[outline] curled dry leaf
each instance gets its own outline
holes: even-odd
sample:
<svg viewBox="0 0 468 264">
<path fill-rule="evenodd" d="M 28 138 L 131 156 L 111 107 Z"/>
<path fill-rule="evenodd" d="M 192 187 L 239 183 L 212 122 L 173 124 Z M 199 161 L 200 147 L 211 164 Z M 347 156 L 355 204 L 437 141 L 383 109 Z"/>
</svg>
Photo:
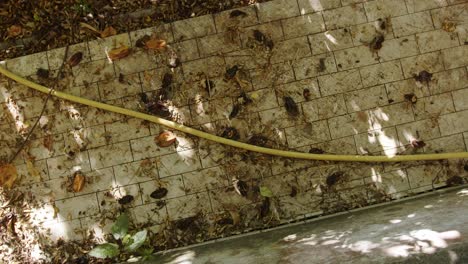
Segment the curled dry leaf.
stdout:
<svg viewBox="0 0 468 264">
<path fill-rule="evenodd" d="M 8 37 L 14 37 L 19 36 L 22 32 L 22 27 L 18 25 L 13 25 L 8 28 Z"/>
<path fill-rule="evenodd" d="M 0 166 L 0 187 L 11 188 L 17 178 L 17 170 L 15 166 L 11 164 L 7 164 Z"/>
<path fill-rule="evenodd" d="M 105 28 L 101 33 L 101 37 L 104 38 L 118 34 L 117 33 L 117 31 L 111 26 L 109 26 Z"/>
<path fill-rule="evenodd" d="M 123 58 L 129 55 L 131 50 L 130 48 L 124 45 L 121 45 L 121 47 L 113 49 L 108 52 L 108 55 L 109 59 L 113 61 L 116 60 Z"/>
<path fill-rule="evenodd" d="M 176 138 L 175 134 L 169 131 L 164 131 L 160 133 L 155 139 L 156 144 L 161 147 L 168 147 L 175 143 L 176 139 Z"/>
<path fill-rule="evenodd" d="M 81 52 L 76 52 L 68 59 L 67 64 L 71 67 L 73 67 L 79 64 L 83 58 L 83 53 Z"/>
<path fill-rule="evenodd" d="M 166 41 L 161 39 L 151 39 L 147 41 L 146 40 L 145 46 L 147 49 L 154 50 L 159 50 L 164 49 L 167 45 Z"/>
<path fill-rule="evenodd" d="M 85 183 L 85 176 L 80 172 L 76 172 L 73 179 L 72 189 L 74 193 L 79 192 L 82 190 L 83 190 Z"/>
</svg>

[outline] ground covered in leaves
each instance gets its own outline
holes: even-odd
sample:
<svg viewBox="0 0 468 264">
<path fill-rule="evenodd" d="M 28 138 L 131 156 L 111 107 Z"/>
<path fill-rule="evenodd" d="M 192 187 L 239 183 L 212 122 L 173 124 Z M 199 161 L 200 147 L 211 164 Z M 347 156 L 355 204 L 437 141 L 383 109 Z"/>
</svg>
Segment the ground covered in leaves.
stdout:
<svg viewBox="0 0 468 264">
<path fill-rule="evenodd" d="M 79 43 L 84 41 L 153 26 L 169 22 L 222 11 L 259 2 L 266 2 L 266 0 L 143 0 L 130 1 L 124 0 L 41 0 L 35 1 L 19 0 L 0 1 L 0 36 L 2 40 L 0 44 L 0 60 L 12 58 L 63 46 Z"/>
</svg>

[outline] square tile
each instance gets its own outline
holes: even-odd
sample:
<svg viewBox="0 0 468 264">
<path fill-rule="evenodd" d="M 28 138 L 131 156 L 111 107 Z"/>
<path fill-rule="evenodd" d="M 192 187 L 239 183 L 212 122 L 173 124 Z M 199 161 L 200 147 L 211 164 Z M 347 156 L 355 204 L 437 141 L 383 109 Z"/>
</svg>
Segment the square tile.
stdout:
<svg viewBox="0 0 468 264">
<path fill-rule="evenodd" d="M 122 186 L 134 184 L 141 182 L 145 182 L 151 180 L 157 179 L 158 177 L 157 163 L 155 159 L 146 159 L 144 160 L 122 164 L 114 166 L 114 171 L 116 183 L 117 186 Z"/>
<path fill-rule="evenodd" d="M 367 17 L 369 21 L 374 21 L 380 18 L 383 19 L 389 17 L 395 17 L 403 15 L 407 13 L 406 5 L 404 0 L 377 0 L 373 1 L 368 1 L 364 3 L 364 7 L 366 11 Z"/>
<path fill-rule="evenodd" d="M 443 63 L 443 57 L 440 52 L 431 52 L 433 53 L 428 53 L 412 57 L 401 59 L 402 66 L 405 77 L 408 78 L 414 77 L 414 75 L 418 75 L 420 72 L 424 70 L 430 73 L 438 72 L 444 70 Z"/>
<path fill-rule="evenodd" d="M 177 41 L 199 37 L 200 37 L 216 33 L 215 23 L 212 15 L 206 15 L 173 22 L 173 29 L 175 41 Z"/>
<path fill-rule="evenodd" d="M 298 0 L 298 2 L 301 15 L 302 14 L 312 13 L 329 9 L 337 8 L 341 6 L 341 4 L 340 0 L 317 1 L 303 0 Z"/>
<path fill-rule="evenodd" d="M 220 34 L 215 34 L 203 37 L 198 39 L 198 45 L 200 52 L 201 56 L 204 57 L 211 55 L 227 53 L 241 49 L 240 48 L 240 39 L 238 34 L 233 35 L 229 33 L 218 33 Z"/>
<path fill-rule="evenodd" d="M 445 0 L 432 1 L 418 0 L 406 0 L 406 5 L 408 9 L 409 13 L 411 13 L 423 11 L 430 9 L 447 6 L 447 1 Z"/>
<path fill-rule="evenodd" d="M 283 41 L 276 44 L 272 51 L 271 56 L 269 59 L 271 63 L 276 63 L 288 61 L 293 61 L 303 57 L 310 56 L 311 54 L 309 43 L 306 37 L 299 37 L 291 39 Z"/>
<path fill-rule="evenodd" d="M 272 1 L 266 2 L 260 5 L 256 5 L 259 21 L 263 23 L 266 22 L 272 21 L 299 15 L 299 9 L 297 1 L 282 0 L 276 0 Z"/>
<path fill-rule="evenodd" d="M 447 32 L 443 30 L 440 29 L 432 31 L 417 34 L 416 37 L 421 52 L 424 53 L 440 50 L 457 46 L 459 45 L 458 40 L 458 35 L 454 32 Z"/>
<path fill-rule="evenodd" d="M 346 29 L 341 29 L 329 31 L 323 32 L 325 33 L 320 33 L 309 36 L 309 41 L 311 44 L 313 54 L 319 54 L 332 51 L 353 47 L 353 42 L 349 30 L 345 28 Z"/>
<path fill-rule="evenodd" d="M 400 142 L 406 145 L 411 143 L 412 140 L 421 140 L 426 141 L 432 139 L 437 138 L 441 136 L 439 129 L 440 128 L 429 119 L 424 119 L 426 120 L 421 120 L 400 125 L 397 126 L 398 136 Z"/>
<path fill-rule="evenodd" d="M 303 107 L 304 115 L 305 119 L 309 122 L 324 119 L 330 118 L 336 116 L 342 115 L 346 113 L 346 108 L 344 96 L 342 94 L 338 94 L 317 99 L 308 102 L 302 103 Z"/>
<path fill-rule="evenodd" d="M 347 71 L 344 71 L 332 74 L 320 76 L 318 78 L 320 86 L 321 95 L 326 96 L 336 94 L 359 89 L 362 88 L 361 78 L 358 70 L 351 70 Z"/>
<path fill-rule="evenodd" d="M 345 6 L 337 9 L 327 10 L 323 12 L 324 19 L 328 30 L 359 24 L 367 22 L 367 20 L 364 8 L 362 4 L 357 4 L 355 5 Z"/>
<path fill-rule="evenodd" d="M 345 96 L 348 112 L 352 112 L 365 110 L 376 107 L 386 105 L 388 104 L 387 94 L 384 86 L 380 85 L 369 88 L 354 91 L 346 93 Z"/>
<path fill-rule="evenodd" d="M 335 72 L 337 71 L 337 67 L 332 53 L 326 53 L 328 54 L 323 54 L 310 57 L 306 57 L 298 60 L 293 63 L 294 72 L 297 80 L 301 80 L 303 79 L 310 78 Z"/>
<path fill-rule="evenodd" d="M 432 96 L 418 99 L 417 103 L 413 106 L 415 118 L 418 120 L 423 119 L 434 117 L 445 114 L 450 113 L 455 111 L 451 93 L 445 93 L 441 94 Z"/>
<path fill-rule="evenodd" d="M 316 143 L 324 142 L 325 141 L 330 140 L 330 134 L 326 119 L 322 121 L 319 121 L 295 127 L 288 128 L 285 130 L 288 144 L 288 146 L 292 148 L 299 147 Z"/>
<path fill-rule="evenodd" d="M 284 35 L 286 39 L 302 36 L 304 36 L 320 32 L 325 31 L 325 24 L 322 17 L 321 13 L 314 13 L 312 14 L 303 15 L 295 17 L 287 18 L 281 21 L 283 27 Z"/>
<path fill-rule="evenodd" d="M 201 166 L 197 151 L 192 149 L 191 150 L 179 151 L 176 153 L 162 156 L 159 158 L 158 165 L 160 177 L 165 177 L 177 174 L 188 172 L 195 171 L 201 168 Z"/>
<path fill-rule="evenodd" d="M 413 34 L 432 30 L 434 28 L 429 10 L 425 12 L 421 12 L 392 18 L 392 24 L 395 37 L 407 36 Z"/>
<path fill-rule="evenodd" d="M 186 193 L 192 193 L 216 189 L 227 185 L 228 181 L 226 176 L 222 168 L 218 166 L 219 167 L 215 167 L 192 172 L 190 173 L 186 173 L 182 175 L 185 187 Z"/>
<path fill-rule="evenodd" d="M 334 53 L 337 65 L 337 68 L 339 71 L 373 64 L 378 63 L 378 59 L 374 57 L 374 55 L 367 46 L 362 45 L 357 47 L 341 50 L 335 51 Z"/>
<path fill-rule="evenodd" d="M 460 46 L 448 49 L 442 50 L 442 55 L 444 64 L 446 68 L 447 69 L 451 69 L 468 65 L 468 45 L 462 45 L 464 46 Z"/>
<path fill-rule="evenodd" d="M 389 62 L 381 63 L 374 65 L 364 67 L 360 69 L 362 80 L 363 86 L 366 87 L 372 86 L 389 82 L 400 80 L 404 78 L 401 67 L 399 61 L 391 61 Z"/>
<path fill-rule="evenodd" d="M 98 169 L 133 161 L 132 154 L 129 142 L 123 142 L 105 146 L 89 150 L 89 155 L 92 169 Z"/>
<path fill-rule="evenodd" d="M 234 10 L 228 10 L 215 14 L 214 17 L 216 25 L 217 32 L 223 32 L 237 29 L 240 27 L 245 27 L 254 25 L 258 23 L 257 15 L 256 10 L 254 6 L 248 6 L 244 7 L 241 7 Z M 240 11 L 245 13 L 247 15 L 242 15 L 238 17 L 230 14 L 236 10 Z"/>
<path fill-rule="evenodd" d="M 199 213 L 204 213 L 204 214 L 212 212 L 209 197 L 207 192 L 197 193 L 198 194 L 189 195 L 173 199 L 167 200 L 167 209 L 170 219 L 177 220 L 179 219 L 193 216 Z"/>
</svg>

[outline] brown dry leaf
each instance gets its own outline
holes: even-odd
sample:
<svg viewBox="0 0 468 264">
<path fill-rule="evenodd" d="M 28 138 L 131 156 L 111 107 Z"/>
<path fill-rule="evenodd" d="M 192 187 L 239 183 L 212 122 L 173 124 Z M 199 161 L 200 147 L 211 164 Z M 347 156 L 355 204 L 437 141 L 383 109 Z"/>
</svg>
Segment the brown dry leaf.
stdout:
<svg viewBox="0 0 468 264">
<path fill-rule="evenodd" d="M 26 160 L 26 165 L 28 173 L 35 179 L 37 180 L 41 180 L 40 172 L 35 168 L 31 160 Z"/>
<path fill-rule="evenodd" d="M 80 27 L 83 29 L 85 29 L 92 32 L 93 33 L 99 36 L 101 35 L 101 32 L 92 26 L 86 23 L 82 22 L 80 22 Z"/>
<path fill-rule="evenodd" d="M 101 33 L 101 37 L 104 38 L 118 34 L 117 33 L 117 31 L 111 26 L 109 26 L 105 28 Z"/>
<path fill-rule="evenodd" d="M 164 49 L 167 45 L 166 41 L 161 39 L 150 39 L 145 43 L 145 47 L 148 49 L 153 50 L 159 50 Z"/>
<path fill-rule="evenodd" d="M 456 30 L 457 24 L 453 22 L 448 20 L 449 19 L 445 19 L 442 24 L 442 29 L 445 31 L 450 32 L 454 32 Z"/>
<path fill-rule="evenodd" d="M 15 166 L 11 164 L 6 164 L 1 166 L 0 167 L 0 187 L 4 187 L 10 189 L 13 185 L 18 176 L 17 174 L 17 170 Z"/>
<path fill-rule="evenodd" d="M 129 55 L 131 50 L 128 46 L 124 45 L 121 45 L 121 47 L 113 49 L 108 52 L 108 55 L 109 59 L 113 61 L 116 60 L 123 58 Z"/>
<path fill-rule="evenodd" d="M 72 187 L 73 192 L 79 192 L 84 188 L 85 180 L 85 176 L 80 172 L 76 172 L 74 176 Z"/>
<path fill-rule="evenodd" d="M 76 53 L 72 55 L 69 59 L 67 63 L 68 63 L 70 67 L 73 67 L 79 64 L 83 58 L 83 53 L 81 52 L 76 52 Z"/>
<path fill-rule="evenodd" d="M 22 32 L 22 27 L 18 25 L 13 25 L 8 28 L 8 37 L 14 37 L 19 36 Z"/>
<path fill-rule="evenodd" d="M 50 151 L 52 152 L 53 150 L 53 139 L 52 135 L 46 135 L 48 136 L 44 137 L 43 141 L 44 147 L 45 147 Z"/>
<path fill-rule="evenodd" d="M 169 131 L 163 131 L 165 132 L 161 132 L 155 139 L 155 143 L 156 142 L 158 146 L 163 147 L 168 147 L 175 143 L 176 139 L 176 138 L 175 134 Z"/>
<path fill-rule="evenodd" d="M 239 224 L 241 219 L 240 220 L 240 215 L 238 211 L 237 210 L 229 209 L 228 211 L 230 214 L 233 221 L 233 225 L 235 226 Z"/>
</svg>

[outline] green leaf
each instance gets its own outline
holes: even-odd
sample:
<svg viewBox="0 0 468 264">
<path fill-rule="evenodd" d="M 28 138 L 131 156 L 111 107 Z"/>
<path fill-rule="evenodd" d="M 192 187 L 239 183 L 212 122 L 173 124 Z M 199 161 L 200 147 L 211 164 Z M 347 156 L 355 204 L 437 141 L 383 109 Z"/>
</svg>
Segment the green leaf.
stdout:
<svg viewBox="0 0 468 264">
<path fill-rule="evenodd" d="M 139 255 L 144 256 L 151 256 L 154 251 L 153 248 L 148 248 L 142 247 L 144 248 L 139 248 L 138 251 Z"/>
<path fill-rule="evenodd" d="M 130 244 L 128 244 L 125 248 L 126 251 L 132 252 L 136 250 L 143 245 L 147 237 L 147 230 L 145 230 L 138 232 L 132 236 Z"/>
<path fill-rule="evenodd" d="M 132 239 L 131 240 L 131 236 L 132 235 L 129 234 L 125 235 L 122 239 L 122 243 L 123 245 L 127 245 L 127 244 L 131 243 Z"/>
<path fill-rule="evenodd" d="M 128 231 L 129 221 L 128 215 L 124 213 L 125 214 L 121 214 L 116 220 L 111 229 L 112 234 L 116 240 L 121 239 L 126 235 Z"/>
<path fill-rule="evenodd" d="M 266 197 L 273 197 L 273 195 L 272 191 L 268 188 L 264 186 L 261 186 L 260 188 L 260 192 L 261 196 Z"/>
<path fill-rule="evenodd" d="M 111 243 L 106 243 L 97 246 L 88 253 L 90 256 L 98 258 L 112 258 L 118 256 L 120 252 L 118 246 L 118 245 Z"/>
</svg>

